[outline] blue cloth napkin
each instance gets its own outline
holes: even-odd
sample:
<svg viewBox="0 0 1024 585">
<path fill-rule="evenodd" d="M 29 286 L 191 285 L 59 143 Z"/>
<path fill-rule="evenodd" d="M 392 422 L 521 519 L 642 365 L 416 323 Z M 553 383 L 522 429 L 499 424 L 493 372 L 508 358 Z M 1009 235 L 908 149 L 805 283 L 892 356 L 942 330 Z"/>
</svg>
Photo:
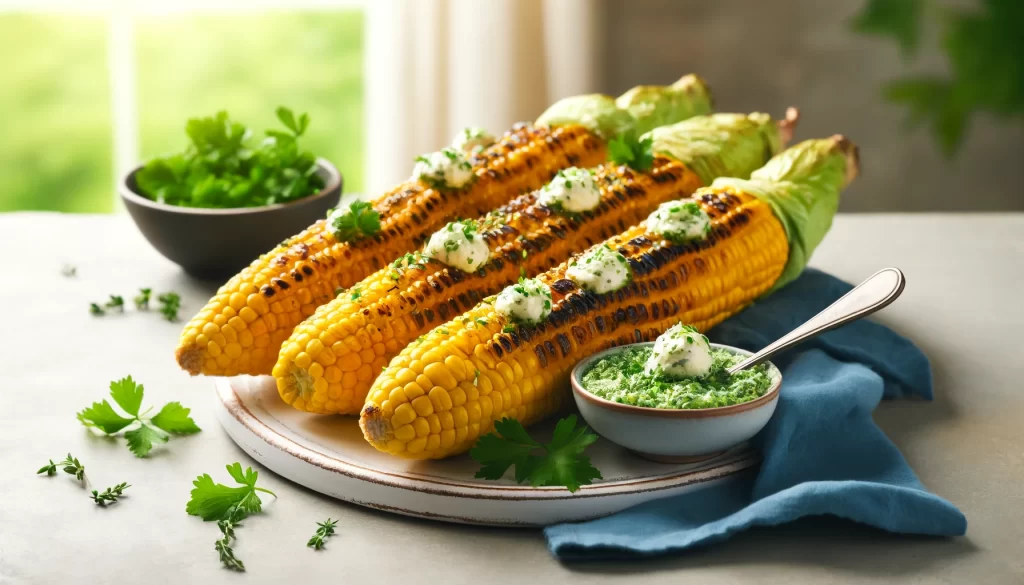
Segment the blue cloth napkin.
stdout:
<svg viewBox="0 0 1024 585">
<path fill-rule="evenodd" d="M 722 541 L 750 527 L 779 525 L 805 516 L 832 515 L 897 533 L 950 536 L 966 533 L 966 518 L 954 505 L 926 491 L 895 446 L 872 421 L 872 412 L 882 398 L 913 397 L 932 399 L 932 379 L 928 359 L 911 342 L 878 323 L 861 320 L 817 337 L 773 360 L 782 370 L 784 381 L 775 415 L 753 442 L 765 459 L 753 480 L 737 480 L 691 493 L 653 501 L 604 518 L 581 523 L 549 526 L 544 530 L 550 551 L 562 560 L 581 560 L 665 554 Z M 824 273 L 809 269 L 800 278 L 713 329 L 708 336 L 714 341 L 755 351 L 777 339 L 845 294 L 852 286 Z"/>
</svg>

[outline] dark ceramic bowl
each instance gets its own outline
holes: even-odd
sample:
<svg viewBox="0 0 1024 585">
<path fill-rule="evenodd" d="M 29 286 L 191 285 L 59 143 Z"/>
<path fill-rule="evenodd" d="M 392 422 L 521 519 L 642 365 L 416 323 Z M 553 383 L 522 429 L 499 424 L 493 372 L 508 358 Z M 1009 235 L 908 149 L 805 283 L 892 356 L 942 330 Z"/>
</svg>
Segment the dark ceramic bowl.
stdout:
<svg viewBox="0 0 1024 585">
<path fill-rule="evenodd" d="M 317 173 L 323 178 L 325 186 L 320 192 L 293 202 L 260 207 L 225 209 L 213 209 L 182 207 L 158 203 L 138 193 L 135 178 L 138 168 L 129 173 L 119 185 L 119 193 L 128 211 L 145 238 L 166 258 L 178 264 L 189 274 L 204 279 L 222 279 L 236 273 L 285 239 L 298 233 L 326 215 L 327 210 L 337 205 L 342 191 L 342 177 L 332 164 L 319 158 Z"/>
</svg>

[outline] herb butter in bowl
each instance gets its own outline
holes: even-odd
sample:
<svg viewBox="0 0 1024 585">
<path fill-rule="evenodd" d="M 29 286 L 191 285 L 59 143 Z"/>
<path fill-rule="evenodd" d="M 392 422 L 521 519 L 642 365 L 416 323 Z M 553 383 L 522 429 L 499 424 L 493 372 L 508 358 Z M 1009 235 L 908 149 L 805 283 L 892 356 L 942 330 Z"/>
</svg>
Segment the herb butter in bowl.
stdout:
<svg viewBox="0 0 1024 585">
<path fill-rule="evenodd" d="M 649 459 L 667 462 L 698 461 L 712 457 L 753 437 L 765 426 L 775 410 L 782 379 L 781 372 L 770 362 L 730 375 L 725 371 L 752 353 L 732 346 L 711 343 L 694 329 L 677 324 L 655 341 L 615 347 L 584 359 L 572 371 L 571 380 L 575 401 L 583 417 L 600 435 Z"/>
</svg>

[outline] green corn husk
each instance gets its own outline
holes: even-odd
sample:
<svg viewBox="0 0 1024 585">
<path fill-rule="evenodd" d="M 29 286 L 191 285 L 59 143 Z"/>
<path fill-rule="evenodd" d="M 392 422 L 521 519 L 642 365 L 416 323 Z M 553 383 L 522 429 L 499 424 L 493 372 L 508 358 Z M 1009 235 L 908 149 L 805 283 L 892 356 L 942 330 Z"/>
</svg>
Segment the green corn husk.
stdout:
<svg viewBox="0 0 1024 585">
<path fill-rule="evenodd" d="M 554 127 L 579 123 L 606 140 L 631 132 L 641 133 L 663 124 L 672 123 L 697 115 L 709 113 L 711 109 L 711 100 L 709 92 L 704 82 L 694 75 L 688 75 L 669 86 L 643 86 L 635 87 L 616 99 L 602 94 L 590 94 L 565 98 L 552 105 L 536 120 L 535 124 Z"/>
<path fill-rule="evenodd" d="M 858 173 L 858 155 L 856 146 L 844 137 L 837 135 L 830 138 L 804 141 L 788 149 L 771 159 L 766 165 L 752 173 L 750 179 L 720 178 L 713 181 L 712 188 L 729 187 L 754 195 L 769 204 L 783 225 L 789 242 L 789 258 L 782 274 L 774 286 L 773 291 L 797 278 L 828 231 L 838 207 L 840 192 Z"/>
<path fill-rule="evenodd" d="M 640 86 L 632 88 L 616 99 L 616 105 L 621 109 L 627 110 L 635 120 L 632 130 L 638 134 L 643 134 L 656 128 L 691 118 L 695 116 L 710 114 L 712 107 L 712 99 L 706 83 L 699 76 L 691 74 L 683 77 L 670 86 Z"/>
<path fill-rule="evenodd" d="M 706 186 L 719 177 L 748 177 L 782 149 L 783 144 L 781 132 L 776 122 L 767 114 L 760 113 L 744 114 L 719 113 L 706 116 L 699 116 L 668 126 L 657 128 L 641 137 L 652 139 L 652 153 L 668 156 L 684 163 L 697 174 Z"/>
</svg>

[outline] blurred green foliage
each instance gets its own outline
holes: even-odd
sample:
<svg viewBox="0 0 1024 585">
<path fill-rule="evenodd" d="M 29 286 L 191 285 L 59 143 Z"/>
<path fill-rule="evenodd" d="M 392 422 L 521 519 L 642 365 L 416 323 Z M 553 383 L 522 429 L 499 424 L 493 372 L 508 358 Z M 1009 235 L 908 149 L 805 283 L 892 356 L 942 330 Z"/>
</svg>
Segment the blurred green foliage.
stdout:
<svg viewBox="0 0 1024 585">
<path fill-rule="evenodd" d="M 363 162 L 363 97 L 362 80 L 363 18 L 360 10 L 316 12 L 276 12 L 143 16 L 136 22 L 136 50 L 141 158 L 145 159 L 181 150 L 185 145 L 184 127 L 187 119 L 226 109 L 256 129 L 275 126 L 274 107 L 284 103 L 316 119 L 302 145 L 337 165 L 345 177 L 345 191 L 361 190 Z M 107 26 L 102 17 L 7 13 L 0 15 L 0 122 L 0 211 L 31 209 L 102 213 L 114 209 L 110 83 L 107 68 Z"/>
<path fill-rule="evenodd" d="M 24 209 L 58 210 L 75 212 L 110 211 L 113 207 L 112 134 L 106 48 L 107 29 L 104 19 L 84 16 L 0 14 L 0 183 L 0 211 Z"/>
<path fill-rule="evenodd" d="M 940 25 L 940 48 L 947 58 L 949 74 L 910 76 L 888 83 L 882 92 L 887 100 L 906 106 L 911 125 L 928 124 L 944 152 L 951 156 L 961 145 L 973 114 L 984 112 L 1006 120 L 1024 121 L 1024 0 L 982 0 L 976 9 L 940 6 L 929 0 L 868 0 L 864 9 L 852 22 L 854 30 L 861 33 L 893 38 L 899 45 L 905 58 L 913 57 L 921 45 L 922 33 L 927 17 L 936 17 Z"/>
</svg>

